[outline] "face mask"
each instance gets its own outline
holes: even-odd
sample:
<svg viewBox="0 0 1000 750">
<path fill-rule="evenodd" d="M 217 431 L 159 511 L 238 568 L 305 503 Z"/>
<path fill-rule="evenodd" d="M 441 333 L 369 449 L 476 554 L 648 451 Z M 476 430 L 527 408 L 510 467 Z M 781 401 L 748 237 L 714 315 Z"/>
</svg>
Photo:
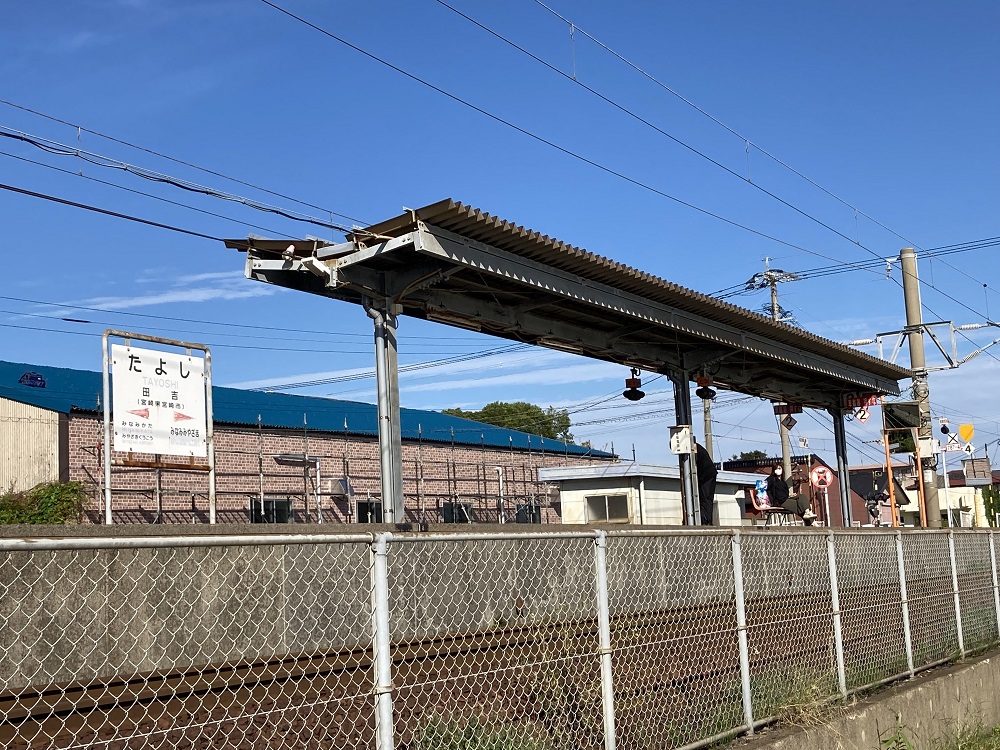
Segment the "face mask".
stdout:
<svg viewBox="0 0 1000 750">
<path fill-rule="evenodd" d="M 776 470 L 775 474 L 780 477 L 783 473 L 783 471 L 779 469 L 780 470 Z"/>
</svg>

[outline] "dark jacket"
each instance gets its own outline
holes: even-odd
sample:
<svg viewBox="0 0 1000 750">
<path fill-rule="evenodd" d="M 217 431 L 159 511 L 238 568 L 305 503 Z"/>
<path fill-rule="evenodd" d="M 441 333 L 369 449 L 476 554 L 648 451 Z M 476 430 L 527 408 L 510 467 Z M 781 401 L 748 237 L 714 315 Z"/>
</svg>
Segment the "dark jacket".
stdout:
<svg viewBox="0 0 1000 750">
<path fill-rule="evenodd" d="M 787 483 L 784 478 L 772 473 L 767 478 L 767 495 L 771 506 L 781 506 L 789 497 L 789 488 Z"/>
</svg>

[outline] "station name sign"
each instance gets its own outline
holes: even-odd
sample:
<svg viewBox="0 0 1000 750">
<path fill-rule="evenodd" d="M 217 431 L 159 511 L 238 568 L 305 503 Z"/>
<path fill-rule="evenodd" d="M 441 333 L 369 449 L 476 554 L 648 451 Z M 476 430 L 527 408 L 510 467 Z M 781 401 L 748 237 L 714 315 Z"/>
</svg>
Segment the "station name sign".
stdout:
<svg viewBox="0 0 1000 750">
<path fill-rule="evenodd" d="M 112 345 L 112 390 L 114 450 L 126 452 L 203 457 L 207 455 L 207 421 L 205 371 L 205 359 L 191 355 L 116 345 Z"/>
</svg>

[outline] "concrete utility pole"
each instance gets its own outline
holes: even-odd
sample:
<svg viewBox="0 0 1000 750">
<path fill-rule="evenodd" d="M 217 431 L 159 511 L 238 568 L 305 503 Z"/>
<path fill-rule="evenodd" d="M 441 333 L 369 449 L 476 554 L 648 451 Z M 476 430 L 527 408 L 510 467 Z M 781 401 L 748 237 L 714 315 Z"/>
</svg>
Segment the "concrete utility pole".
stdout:
<svg viewBox="0 0 1000 750">
<path fill-rule="evenodd" d="M 781 308 L 778 299 L 777 284 L 782 282 L 799 280 L 799 275 L 777 269 L 771 269 L 769 265 L 770 258 L 764 257 L 765 272 L 756 274 L 746 282 L 746 290 L 760 290 L 770 288 L 770 304 L 763 308 L 776 322 L 794 322 L 793 317 L 786 311 Z M 792 471 L 791 466 L 791 451 L 789 431 L 784 425 L 779 422 L 779 432 L 781 441 L 782 463 L 785 479 L 790 480 Z"/>
<path fill-rule="evenodd" d="M 782 459 L 783 474 L 787 482 L 791 481 L 792 472 L 791 461 L 790 432 L 781 419 L 779 425 Z M 771 295 L 771 310 L 772 318 L 776 321 L 781 321 L 781 310 L 778 300 L 777 286 L 778 280 L 774 275 L 768 272 Z"/>
<path fill-rule="evenodd" d="M 914 248 L 903 248 L 900 255 L 911 369 L 913 395 L 918 404 L 920 423 L 917 433 L 917 440 L 932 438 L 933 434 L 930 412 L 929 390 L 924 347 L 921 306 L 916 254 Z M 936 473 L 933 456 L 922 457 L 921 477 L 924 493 L 928 528 L 941 528 L 941 522 Z"/>
<path fill-rule="evenodd" d="M 712 418 L 711 409 L 712 399 L 704 398 L 703 403 L 704 441 L 704 446 L 710 456 L 714 461 L 713 435 L 712 432 Z"/>
</svg>

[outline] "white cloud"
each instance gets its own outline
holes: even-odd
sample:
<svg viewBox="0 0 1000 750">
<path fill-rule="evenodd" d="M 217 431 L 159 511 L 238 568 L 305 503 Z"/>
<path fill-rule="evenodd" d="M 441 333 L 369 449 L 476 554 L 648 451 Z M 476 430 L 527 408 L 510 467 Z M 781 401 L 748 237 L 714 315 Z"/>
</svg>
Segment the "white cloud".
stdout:
<svg viewBox="0 0 1000 750">
<path fill-rule="evenodd" d="M 196 303 L 221 300 L 233 300 L 269 296 L 275 293 L 275 288 L 265 285 L 257 285 L 239 289 L 224 287 L 200 287 L 170 290 L 146 295 L 119 297 L 96 297 L 73 303 L 86 307 L 94 307 L 110 310 L 119 310 L 181 302 Z"/>
<path fill-rule="evenodd" d="M 610 363 L 596 363 L 539 369 L 535 368 L 519 372 L 481 377 L 466 378 L 413 385 L 400 386 L 402 391 L 409 393 L 435 391 L 465 390 L 469 389 L 502 386 L 521 386 L 526 385 L 541 387 L 607 380 L 621 377 L 621 367 Z"/>
</svg>

